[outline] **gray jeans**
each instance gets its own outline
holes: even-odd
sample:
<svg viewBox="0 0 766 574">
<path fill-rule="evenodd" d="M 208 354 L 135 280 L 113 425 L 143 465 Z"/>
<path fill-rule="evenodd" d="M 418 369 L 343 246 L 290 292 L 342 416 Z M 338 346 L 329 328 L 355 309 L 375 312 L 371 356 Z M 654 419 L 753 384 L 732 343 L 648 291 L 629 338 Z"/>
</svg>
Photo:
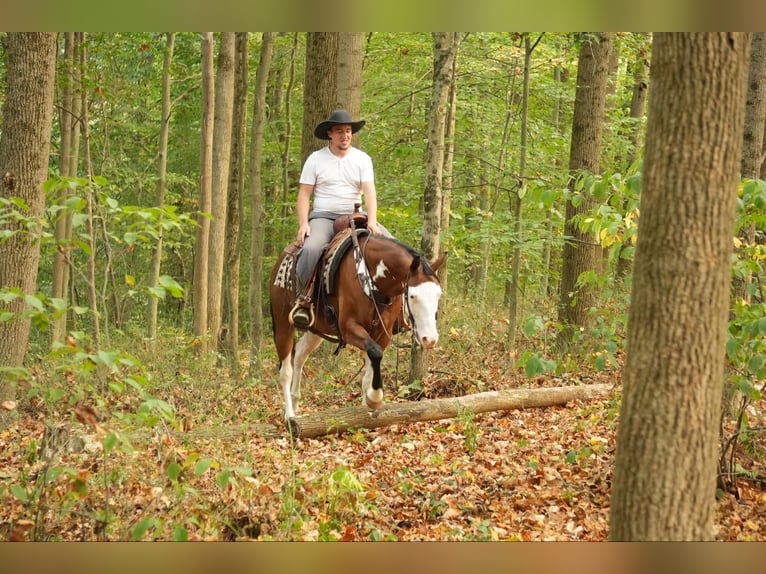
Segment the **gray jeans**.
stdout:
<svg viewBox="0 0 766 574">
<path fill-rule="evenodd" d="M 299 255 L 296 266 L 296 272 L 301 288 L 306 284 L 324 249 L 331 240 L 334 235 L 333 228 L 334 219 L 321 217 L 311 214 L 309 223 L 311 232 L 304 240 L 304 244 Z M 391 238 L 392 236 L 389 231 L 383 226 L 379 224 L 382 234 Z"/>
</svg>

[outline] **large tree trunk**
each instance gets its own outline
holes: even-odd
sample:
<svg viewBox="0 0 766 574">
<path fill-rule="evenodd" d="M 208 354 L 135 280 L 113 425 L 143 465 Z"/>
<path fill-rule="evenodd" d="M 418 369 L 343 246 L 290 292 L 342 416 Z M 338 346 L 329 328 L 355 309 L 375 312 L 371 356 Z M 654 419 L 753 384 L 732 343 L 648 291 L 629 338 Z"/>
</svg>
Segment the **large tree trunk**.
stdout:
<svg viewBox="0 0 766 574">
<path fill-rule="evenodd" d="M 235 32 L 221 32 L 219 38 L 219 47 L 215 85 L 215 116 L 214 120 L 211 207 L 210 241 L 208 248 L 208 329 L 211 341 L 210 351 L 216 351 L 220 348 L 222 317 L 222 294 L 229 170 L 231 149 L 234 81 Z"/>
<path fill-rule="evenodd" d="M 251 139 L 250 176 L 249 180 L 252 220 L 251 224 L 250 277 L 248 297 L 250 317 L 250 362 L 249 373 L 252 378 L 260 381 L 262 364 L 261 353 L 261 345 L 263 338 L 263 289 L 263 256 L 265 213 L 261 164 L 263 152 L 263 137 L 265 124 L 266 90 L 276 34 L 272 32 L 263 32 L 259 64 L 256 75 L 253 102 L 253 113 Z"/>
<path fill-rule="evenodd" d="M 745 33 L 662 33 L 654 36 L 650 100 L 644 165 L 640 222 L 629 321 L 626 361 L 610 515 L 610 540 L 712 540 L 714 523 L 718 432 L 723 379 L 731 264 L 739 166 L 741 156 L 749 35 Z"/>
<path fill-rule="evenodd" d="M 583 35 L 578 64 L 577 85 L 569 159 L 570 182 L 569 186 L 573 191 L 577 177 L 583 173 L 597 174 L 600 170 L 600 157 L 612 33 L 589 33 Z M 565 224 L 565 236 L 572 238 L 564 244 L 558 313 L 558 319 L 562 326 L 557 342 L 560 347 L 565 347 L 570 343 L 575 328 L 586 326 L 588 309 L 592 308 L 595 298 L 588 286 L 578 287 L 577 282 L 582 272 L 597 269 L 600 246 L 593 234 L 580 231 L 575 218 L 592 210 L 595 201 L 587 195 L 577 207 L 569 200 L 566 205 Z"/>
<path fill-rule="evenodd" d="M 167 183 L 167 164 L 168 142 L 171 108 L 171 68 L 172 64 L 175 38 L 175 33 L 166 33 L 166 47 L 164 56 L 162 82 L 162 101 L 158 163 L 158 178 L 156 186 L 156 207 L 160 210 L 164 208 L 164 200 Z M 160 227 L 152 259 L 149 281 L 150 287 L 157 287 L 159 280 L 163 248 L 163 233 Z M 154 344 L 157 333 L 158 297 L 150 295 L 147 310 L 147 334 L 150 344 Z"/>
<path fill-rule="evenodd" d="M 201 214 L 197 218 L 198 225 L 195 240 L 193 286 L 194 293 L 193 334 L 198 343 L 196 349 L 201 356 L 208 347 L 208 286 L 209 266 L 208 257 L 209 247 L 212 175 L 214 103 L 214 44 L 212 32 L 204 32 L 202 36 L 201 49 L 202 101 L 200 169 L 200 182 L 198 210 Z"/>
<path fill-rule="evenodd" d="M 456 417 L 466 411 L 475 414 L 501 410 L 522 409 L 562 405 L 575 400 L 585 401 L 609 397 L 613 386 L 603 384 L 529 389 L 516 389 L 478 393 L 459 397 L 432 399 L 406 403 L 385 403 L 379 410 L 370 412 L 369 408 L 361 406 L 333 409 L 299 415 L 291 419 L 289 423 L 293 435 L 301 438 L 310 438 L 323 435 L 343 432 L 356 428 L 377 428 L 394 424 L 429 421 Z"/>
<path fill-rule="evenodd" d="M 325 142 L 316 138 L 314 134 L 314 129 L 318 124 L 326 119 L 336 106 L 338 95 L 337 91 L 338 51 L 339 32 L 307 32 L 306 37 L 306 57 L 304 85 L 302 137 L 301 144 L 301 164 L 303 164 L 311 153 L 323 146 Z M 298 182 L 292 182 L 296 187 Z"/>
<path fill-rule="evenodd" d="M 434 32 L 433 36 L 434 44 L 434 60 L 433 83 L 430 105 L 428 131 L 428 142 L 426 152 L 426 178 L 424 196 L 424 221 L 420 249 L 421 254 L 429 261 L 433 261 L 439 254 L 442 210 L 442 183 L 444 159 L 446 110 L 452 78 L 453 66 L 460 40 L 459 33 L 444 33 Z M 410 382 L 423 379 L 427 371 L 428 353 L 413 341 L 411 355 Z"/>
<path fill-rule="evenodd" d="M 0 134 L 0 199 L 19 198 L 30 208 L 22 214 L 33 219 L 43 218 L 45 199 L 42 185 L 47 175 L 52 124 L 56 51 L 56 33 L 7 33 L 5 46 L 6 66 L 6 89 Z M 17 289 L 25 296 L 36 293 L 38 264 L 40 255 L 40 228 L 33 228 L 27 231 L 21 223 L 10 229 L 16 233 L 0 243 L 0 290 Z M 23 366 L 30 332 L 30 319 L 0 320 L 0 367 L 18 368 Z M 6 374 L 0 371 L 0 401 L 15 398 L 15 387 Z M 0 303 L 0 310 L 18 314 L 26 309 L 24 296 L 7 303 Z M 4 423 L 0 414 L 0 427 Z"/>
</svg>

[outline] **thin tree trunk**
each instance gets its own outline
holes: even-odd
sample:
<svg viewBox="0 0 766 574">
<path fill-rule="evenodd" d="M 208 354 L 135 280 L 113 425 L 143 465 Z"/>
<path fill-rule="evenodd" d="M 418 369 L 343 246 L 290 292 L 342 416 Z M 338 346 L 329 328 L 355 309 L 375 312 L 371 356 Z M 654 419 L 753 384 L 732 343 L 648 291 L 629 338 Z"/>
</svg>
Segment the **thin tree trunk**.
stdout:
<svg viewBox="0 0 766 574">
<path fill-rule="evenodd" d="M 215 105 L 211 199 L 211 211 L 210 240 L 208 248 L 208 325 L 211 341 L 216 341 L 209 350 L 218 352 L 222 339 L 222 295 L 228 189 L 230 159 L 231 155 L 234 79 L 235 32 L 221 32 L 219 38 L 219 47 L 215 85 Z"/>
<path fill-rule="evenodd" d="M 764 141 L 764 129 L 766 125 L 766 33 L 758 32 L 752 34 L 752 42 L 749 69 L 747 101 L 745 111 L 743 150 L 741 162 L 741 179 L 758 179 L 761 169 Z M 750 302 L 748 287 L 753 280 L 751 272 L 747 271 L 745 277 L 734 277 L 734 298 Z M 742 249 L 750 248 L 755 244 L 756 226 L 752 222 L 739 231 L 739 238 L 742 244 Z"/>
<path fill-rule="evenodd" d="M 426 178 L 424 196 L 424 221 L 420 249 L 421 254 L 429 261 L 433 261 L 440 253 L 440 231 L 442 204 L 442 183 L 444 159 L 446 106 L 448 102 L 450 84 L 452 79 L 453 64 L 461 37 L 456 33 L 442 33 L 434 32 L 433 36 L 434 44 L 434 62 L 433 85 L 430 106 L 426 160 Z M 423 379 L 427 372 L 429 352 L 413 342 L 411 355 L 410 382 Z"/>
<path fill-rule="evenodd" d="M 249 181 L 251 204 L 251 239 L 250 280 L 248 293 L 250 320 L 250 359 L 249 376 L 256 380 L 261 380 L 262 361 L 261 354 L 261 343 L 263 339 L 263 273 L 263 253 L 265 217 L 261 164 L 263 153 L 263 137 L 265 125 L 265 112 L 266 90 L 276 34 L 272 32 L 263 32 L 260 59 L 256 75 L 253 102 L 253 113 L 251 137 L 250 177 Z"/>
<path fill-rule="evenodd" d="M 167 166 L 168 142 L 171 108 L 171 91 L 172 78 L 171 74 L 175 37 L 175 33 L 166 33 L 166 47 L 164 56 L 162 82 L 162 100 L 158 162 L 158 178 L 156 186 L 156 207 L 161 210 L 164 208 L 164 200 L 167 183 Z M 160 226 L 153 255 L 148 283 L 152 287 L 157 287 L 160 275 L 163 247 L 163 232 Z M 154 345 L 157 334 L 158 297 L 150 295 L 148 300 L 147 317 L 147 335 L 150 345 Z"/>
<path fill-rule="evenodd" d="M 514 220 L 515 244 L 512 253 L 511 278 L 508 313 L 509 321 L 506 340 L 506 346 L 509 350 L 514 347 L 517 328 L 519 283 L 522 235 L 522 211 L 523 191 L 526 187 L 525 179 L 528 148 L 528 124 L 529 90 L 531 59 L 533 51 L 543 36 L 541 34 L 533 44 L 528 33 L 524 33 L 524 40 L 525 51 L 522 94 L 519 175 L 521 186 L 516 195 L 513 216 Z"/>
<path fill-rule="evenodd" d="M 64 84 L 59 123 L 61 135 L 60 174 L 62 178 L 75 177 L 77 172 L 71 172 L 71 163 L 73 126 L 81 120 L 75 116 L 74 102 L 76 98 L 75 87 L 76 83 L 75 40 L 75 32 L 66 32 L 63 60 L 64 76 L 63 80 Z M 71 227 L 71 216 L 62 209 L 56 219 L 54 234 L 57 247 L 54 253 L 52 276 L 51 298 L 63 300 L 66 308 L 69 268 L 68 252 L 71 237 L 67 234 Z M 51 319 L 51 343 L 59 343 L 63 341 L 67 328 L 67 312 L 62 312 Z M 65 186 L 58 192 L 58 204 L 64 206 L 70 194 L 69 187 Z"/>
<path fill-rule="evenodd" d="M 658 33 L 654 36 L 651 76 L 652 93 L 649 108 L 642 191 L 640 230 L 637 244 L 620 415 L 610 511 L 610 539 L 614 541 L 713 540 L 714 530 L 718 429 L 724 373 L 732 250 L 742 144 L 749 38 L 748 33 Z"/>
<path fill-rule="evenodd" d="M 238 377 L 240 371 L 239 356 L 239 301 L 242 203 L 244 193 L 246 164 L 245 159 L 247 124 L 248 62 L 248 32 L 237 32 L 236 36 L 234 104 L 232 126 L 232 144 L 230 161 L 225 240 L 224 301 L 222 316 L 225 320 L 222 334 L 221 345 L 226 355 L 232 377 Z"/>
<path fill-rule="evenodd" d="M 282 208 L 281 216 L 284 221 L 288 216 L 288 193 L 291 188 L 290 174 L 289 170 L 290 164 L 290 147 L 292 139 L 292 121 L 291 117 L 293 88 L 295 84 L 296 75 L 295 71 L 296 67 L 296 56 L 298 49 L 299 35 L 296 31 L 293 36 L 293 43 L 290 55 L 290 68 L 288 84 L 285 95 L 285 114 L 284 145 L 282 149 L 281 159 L 282 163 L 282 196 L 281 200 Z M 280 245 L 286 241 L 282 240 Z"/>
<path fill-rule="evenodd" d="M 622 166 L 625 174 L 627 173 L 638 157 L 641 144 L 642 122 L 644 116 L 648 90 L 648 85 L 645 72 L 648 68 L 648 58 L 642 46 L 636 59 L 633 63 L 633 84 L 629 116 L 631 120 L 629 135 L 630 146 L 628 155 Z M 617 262 L 617 277 L 622 280 L 632 272 L 632 260 L 621 255 Z M 629 246 L 623 246 L 621 251 L 625 249 Z M 648 35 L 645 33 L 638 36 Z"/>
<path fill-rule="evenodd" d="M 85 173 L 88 179 L 88 184 L 85 189 L 86 203 L 86 230 L 90 251 L 87 256 L 86 275 L 86 286 L 88 297 L 88 301 L 91 318 L 92 336 L 92 345 L 95 350 L 100 349 L 100 315 L 98 309 L 98 300 L 96 284 L 96 250 L 94 229 L 93 200 L 92 186 L 93 182 L 93 173 L 90 150 L 90 137 L 88 107 L 88 91 L 85 84 L 85 73 L 87 58 L 85 43 L 85 33 L 80 31 L 80 65 L 82 86 L 80 91 L 81 95 L 82 137 Z"/>
<path fill-rule="evenodd" d="M 445 129 L 445 146 L 443 186 L 441 215 L 440 228 L 444 236 L 449 237 L 449 232 L 451 209 L 452 190 L 454 183 L 453 171 L 454 167 L 455 133 L 457 113 L 457 89 L 458 59 L 457 54 L 453 60 L 449 93 L 449 101 Z M 449 266 L 443 264 L 437 271 L 437 275 L 440 281 L 443 292 L 441 306 L 446 309 L 447 305 Z"/>
<path fill-rule="evenodd" d="M 208 327 L 208 278 L 209 272 L 208 253 L 209 249 L 212 171 L 214 104 L 214 41 L 212 32 L 203 32 L 201 42 L 202 109 L 200 168 L 200 184 L 197 221 L 198 225 L 195 242 L 193 283 L 194 295 L 193 333 L 197 343 L 196 348 L 199 355 L 204 355 L 209 346 Z"/>
</svg>

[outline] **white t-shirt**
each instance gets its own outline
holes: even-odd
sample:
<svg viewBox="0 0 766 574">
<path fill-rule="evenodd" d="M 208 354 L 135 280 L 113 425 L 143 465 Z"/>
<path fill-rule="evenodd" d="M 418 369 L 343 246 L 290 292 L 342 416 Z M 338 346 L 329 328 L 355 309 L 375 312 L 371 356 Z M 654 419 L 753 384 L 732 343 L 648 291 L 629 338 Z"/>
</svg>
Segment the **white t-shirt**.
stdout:
<svg viewBox="0 0 766 574">
<path fill-rule="evenodd" d="M 323 147 L 310 155 L 304 164 L 300 179 L 300 184 L 314 185 L 313 211 L 341 214 L 353 212 L 355 203 L 361 203 L 361 195 L 362 183 L 374 181 L 373 165 L 370 156 L 357 148 L 352 147 L 344 157 L 338 157 L 332 153 L 328 147 Z"/>
</svg>

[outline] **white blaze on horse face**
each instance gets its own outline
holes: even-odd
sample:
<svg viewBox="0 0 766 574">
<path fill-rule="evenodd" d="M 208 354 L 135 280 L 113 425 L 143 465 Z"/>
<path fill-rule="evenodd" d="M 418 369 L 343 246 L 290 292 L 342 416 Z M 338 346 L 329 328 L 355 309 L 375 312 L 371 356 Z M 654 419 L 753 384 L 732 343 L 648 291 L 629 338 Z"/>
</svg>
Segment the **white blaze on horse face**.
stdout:
<svg viewBox="0 0 766 574">
<path fill-rule="evenodd" d="M 384 262 L 381 260 L 378 265 L 372 278 L 373 282 L 380 278 L 384 278 L 388 269 Z"/>
<path fill-rule="evenodd" d="M 419 285 L 408 287 L 408 303 L 419 342 L 424 348 L 430 349 L 435 346 L 439 338 L 436 321 L 439 300 L 442 293 L 441 287 L 436 282 L 425 282 Z"/>
</svg>

